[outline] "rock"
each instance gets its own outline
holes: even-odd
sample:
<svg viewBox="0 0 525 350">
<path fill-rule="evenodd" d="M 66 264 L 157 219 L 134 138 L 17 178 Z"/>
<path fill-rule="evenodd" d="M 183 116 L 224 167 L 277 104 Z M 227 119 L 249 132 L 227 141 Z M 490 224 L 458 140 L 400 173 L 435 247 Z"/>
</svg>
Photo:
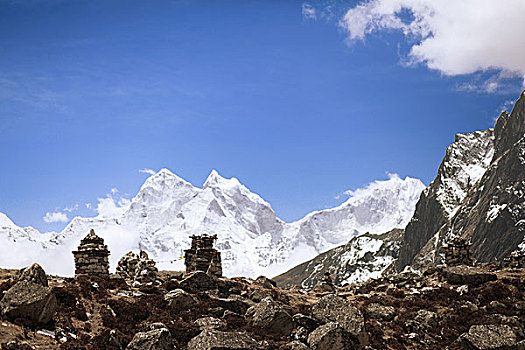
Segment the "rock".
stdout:
<svg viewBox="0 0 525 350">
<path fill-rule="evenodd" d="M 314 292 L 319 293 L 334 293 L 336 290 L 335 286 L 324 281 L 320 281 L 320 282 L 316 284 L 316 285 L 313 289 Z"/>
<path fill-rule="evenodd" d="M 277 286 L 276 282 L 264 276 L 260 276 L 253 282 L 265 288 L 270 289 L 271 289 Z"/>
<path fill-rule="evenodd" d="M 372 303 L 367 306 L 366 311 L 370 318 L 378 319 L 386 321 L 390 321 L 394 319 L 395 315 L 395 311 L 394 307 L 390 306 L 386 306 L 376 303 Z"/>
<path fill-rule="evenodd" d="M 164 299 L 167 303 L 169 307 L 178 310 L 188 310 L 198 302 L 195 297 L 181 289 L 176 289 L 167 293 L 164 297 Z"/>
<path fill-rule="evenodd" d="M 315 319 L 309 316 L 302 314 L 298 313 L 300 314 L 296 314 L 292 317 L 294 324 L 303 327 L 309 331 L 310 332 L 317 328 L 319 326 L 319 322 Z"/>
<path fill-rule="evenodd" d="M 346 300 L 340 297 L 333 295 L 327 295 L 320 299 L 316 305 L 315 304 L 312 310 L 312 314 L 315 318 L 324 323 L 333 322 L 339 323 L 343 328 L 343 329 L 351 334 L 355 337 L 361 339 L 365 337 L 364 330 L 364 318 L 360 311 Z"/>
<path fill-rule="evenodd" d="M 249 298 L 253 301 L 258 303 L 259 302 L 265 298 L 267 297 L 271 297 L 271 295 L 267 290 L 255 289 L 250 293 Z"/>
<path fill-rule="evenodd" d="M 310 334 L 308 338 L 308 344 L 312 350 L 348 350 L 357 349 L 351 335 L 347 332 L 338 324 L 334 322 L 331 322 L 319 327 Z"/>
<path fill-rule="evenodd" d="M 213 277 L 209 275 L 202 271 L 196 271 L 187 275 L 180 283 L 180 287 L 186 291 L 192 293 L 194 293 L 217 289 L 217 280 Z"/>
<path fill-rule="evenodd" d="M 245 318 L 244 316 L 234 312 L 230 310 L 226 310 L 223 315 L 222 318 L 229 323 L 243 323 L 245 322 Z"/>
<path fill-rule="evenodd" d="M 265 348 L 247 334 L 242 332 L 225 332 L 214 330 L 203 330 L 199 335 L 190 340 L 187 346 L 187 350 L 261 350 Z"/>
<path fill-rule="evenodd" d="M 174 350 L 174 345 L 169 330 L 162 324 L 151 325 L 151 327 L 155 328 L 145 332 L 140 332 L 136 333 L 132 340 L 125 349 L 128 350 Z"/>
<path fill-rule="evenodd" d="M 293 328 L 293 324 L 292 317 L 282 307 L 282 306 L 270 298 L 265 298 L 259 303 L 248 310 L 247 315 L 252 317 L 251 321 L 252 325 L 265 329 L 272 333 L 286 336 L 290 334 Z"/>
<path fill-rule="evenodd" d="M 479 285 L 487 282 L 496 280 L 497 278 L 496 274 L 488 271 L 483 270 L 478 268 L 466 266 L 456 266 L 444 269 L 444 276 L 448 283 L 453 284 L 460 284 Z"/>
<path fill-rule="evenodd" d="M 293 342 L 283 345 L 278 349 L 281 350 L 310 350 L 310 348 L 306 345 L 303 343 L 299 341 L 293 341 Z"/>
<path fill-rule="evenodd" d="M 28 267 L 19 270 L 15 278 L 19 281 L 27 281 L 35 283 L 40 284 L 45 287 L 48 287 L 48 281 L 46 273 L 40 265 L 35 263 Z"/>
<path fill-rule="evenodd" d="M 111 330 L 109 333 L 107 340 L 107 342 L 108 348 L 113 349 L 122 349 L 122 346 L 121 341 L 119 336 L 115 330 Z"/>
<path fill-rule="evenodd" d="M 132 281 L 132 284 L 139 284 L 152 283 L 156 281 L 158 272 L 155 261 L 149 258 L 147 253 L 141 249 L 138 255 L 131 251 L 124 255 L 118 262 L 116 270 L 117 274 L 128 280 Z"/>
<path fill-rule="evenodd" d="M 9 342 L 1 344 L 1 349 L 4 350 L 33 350 L 33 347 L 26 342 L 18 343 L 20 342 L 14 341 L 9 341 Z"/>
<path fill-rule="evenodd" d="M 425 329 L 431 329 L 437 327 L 439 324 L 439 319 L 438 315 L 434 312 L 427 310 L 418 310 L 418 311 L 414 320 L 419 326 Z"/>
<path fill-rule="evenodd" d="M 506 325 L 475 325 L 470 327 L 468 333 L 465 333 L 460 336 L 460 342 L 464 349 L 473 350 L 505 349 L 509 349 L 516 346 L 517 340 L 516 335 L 512 329 L 512 328 Z"/>
<path fill-rule="evenodd" d="M 245 313 L 249 307 L 256 305 L 254 302 L 245 299 L 239 296 L 232 295 L 230 298 L 218 298 L 213 296 L 209 296 L 218 306 L 236 313 L 245 314 Z"/>
<path fill-rule="evenodd" d="M 204 317 L 197 319 L 194 323 L 202 330 L 218 330 L 222 331 L 226 330 L 227 323 L 223 320 L 213 317 Z"/>
<path fill-rule="evenodd" d="M 19 281 L 5 293 L 3 298 L 0 302 L 0 309 L 3 316 L 11 320 L 19 318 L 42 325 L 46 324 L 51 320 L 55 313 L 57 305 L 57 301 L 55 295 L 49 287 L 45 287 L 40 284 L 27 281 Z"/>
</svg>

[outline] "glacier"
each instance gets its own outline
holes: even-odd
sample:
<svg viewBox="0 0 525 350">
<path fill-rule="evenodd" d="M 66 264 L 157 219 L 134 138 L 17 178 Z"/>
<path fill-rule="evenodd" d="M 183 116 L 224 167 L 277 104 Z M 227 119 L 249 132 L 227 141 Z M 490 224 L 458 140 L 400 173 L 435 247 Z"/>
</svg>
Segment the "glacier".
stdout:
<svg viewBox="0 0 525 350">
<path fill-rule="evenodd" d="M 223 269 L 226 276 L 238 276 L 255 277 L 259 275 L 274 276 L 364 233 L 380 234 L 395 228 L 404 228 L 411 218 L 416 204 L 425 186 L 420 180 L 408 177 L 402 179 L 396 175 L 390 175 L 388 180 L 374 181 L 366 187 L 352 192 L 347 200 L 337 207 L 310 213 L 298 221 L 287 223 L 277 217 L 270 204 L 258 195 L 252 192 L 235 178 L 225 179 L 215 170 L 211 172 L 201 189 L 164 168 L 147 179 L 133 199 L 114 216 L 76 217 L 60 232 L 41 233 L 31 227 L 22 228 L 16 225 L 4 214 L 0 213 L 0 243 L 4 249 L 0 259 L 0 267 L 19 268 L 38 261 L 48 273 L 71 276 L 74 271 L 72 252 L 92 227 L 103 238 L 111 251 L 110 262 L 113 271 L 120 257 L 129 251 L 143 249 L 156 261 L 160 270 L 184 270 L 183 251 L 190 246 L 190 234 L 218 233 L 217 248 L 222 252 Z"/>
</svg>

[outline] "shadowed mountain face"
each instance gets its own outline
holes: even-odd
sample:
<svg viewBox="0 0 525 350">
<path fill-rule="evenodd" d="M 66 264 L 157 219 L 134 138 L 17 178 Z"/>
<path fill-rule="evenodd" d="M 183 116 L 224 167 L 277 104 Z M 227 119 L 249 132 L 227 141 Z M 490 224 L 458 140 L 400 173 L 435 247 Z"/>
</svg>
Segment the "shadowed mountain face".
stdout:
<svg viewBox="0 0 525 350">
<path fill-rule="evenodd" d="M 422 193 L 413 216 L 404 230 L 395 230 L 382 235 L 364 235 L 354 238 L 346 244 L 326 252 L 311 260 L 275 278 L 283 285 L 301 285 L 309 288 L 322 278 L 323 273 L 327 271 L 334 274 L 334 282 L 338 285 L 365 280 L 387 271 L 401 271 L 408 266 L 419 270 L 429 263 L 442 263 L 444 253 L 441 247 L 453 237 L 461 237 L 472 241 L 472 255 L 477 261 L 488 262 L 505 257 L 517 249 L 525 251 L 525 96 L 522 92 L 510 114 L 503 112 L 492 129 L 456 135 L 454 142 L 448 147 L 435 179 Z M 384 261 L 393 261 L 387 268 Z"/>
</svg>

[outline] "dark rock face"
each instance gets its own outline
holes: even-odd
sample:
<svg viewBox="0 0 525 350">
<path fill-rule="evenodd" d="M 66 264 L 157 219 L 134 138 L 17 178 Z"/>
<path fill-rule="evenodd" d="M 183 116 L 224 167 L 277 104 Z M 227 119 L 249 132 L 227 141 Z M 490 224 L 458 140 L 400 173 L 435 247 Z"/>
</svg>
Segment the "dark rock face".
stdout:
<svg viewBox="0 0 525 350">
<path fill-rule="evenodd" d="M 466 266 L 457 266 L 455 267 L 449 267 L 444 270 L 444 275 L 448 283 L 453 284 L 458 284 L 479 285 L 487 282 L 496 280 L 497 278 L 496 274 L 480 269 L 472 267 Z"/>
<path fill-rule="evenodd" d="M 196 271 L 187 275 L 180 283 L 180 287 L 186 291 L 191 293 L 195 293 L 205 291 L 217 289 L 217 280 L 213 277 L 201 271 Z"/>
<path fill-rule="evenodd" d="M 55 296 L 51 289 L 40 284 L 27 281 L 20 281 L 10 288 L 5 294 L 0 303 L 0 309 L 3 316 L 11 320 L 19 318 L 41 325 L 47 324 L 51 320 L 55 313 L 57 305 L 57 301 Z"/>
<path fill-rule="evenodd" d="M 469 191 L 471 186 L 478 181 L 479 173 L 488 167 L 493 151 L 493 131 L 491 129 L 472 133 L 457 134 L 454 142 L 447 149 L 446 154 L 439 167 L 437 175 L 428 188 L 424 190 L 417 204 L 413 217 L 405 229 L 403 241 L 395 266 L 397 271 L 401 271 L 407 265 L 412 264 L 415 257 L 429 241 L 449 219 L 455 210 L 461 203 Z M 476 172 L 468 172 L 472 168 L 480 169 Z"/>
<path fill-rule="evenodd" d="M 246 333 L 238 332 L 225 332 L 213 330 L 204 330 L 197 336 L 188 342 L 187 350 L 255 350 L 264 349 L 264 347 L 248 335 Z"/>
<path fill-rule="evenodd" d="M 364 331 L 364 318 L 360 311 L 346 300 L 340 297 L 333 295 L 327 295 L 319 300 L 312 310 L 312 315 L 320 321 L 324 323 L 331 322 L 336 322 L 341 325 L 344 330 L 356 338 L 362 338 Z"/>
<path fill-rule="evenodd" d="M 136 334 L 126 348 L 126 350 L 174 350 L 174 346 L 172 340 L 171 335 L 168 329 L 163 325 L 159 324 L 160 327 L 152 327 L 155 328 L 146 332 L 140 332 Z"/>
<path fill-rule="evenodd" d="M 312 350 L 348 350 L 357 349 L 350 334 L 343 329 L 338 323 L 331 322 L 318 328 L 311 333 L 308 338 L 308 344 Z"/>
<path fill-rule="evenodd" d="M 251 318 L 251 323 L 257 327 L 263 328 L 274 334 L 289 335 L 293 328 L 293 323 L 292 318 L 289 313 L 285 311 L 281 305 L 269 297 L 264 299 L 259 303 L 248 310 L 246 315 Z"/>
<path fill-rule="evenodd" d="M 175 310 L 186 310 L 190 308 L 196 304 L 197 300 L 190 294 L 180 289 L 176 289 L 167 293 L 164 297 L 164 299 L 167 303 L 169 307 Z"/>
<path fill-rule="evenodd" d="M 514 349 L 516 345 L 517 339 L 516 335 L 512 329 L 512 328 L 506 325 L 475 325 L 470 327 L 469 331 L 460 337 L 461 343 L 464 349 L 473 350 L 505 349 Z"/>
<path fill-rule="evenodd" d="M 20 281 L 27 281 L 39 284 L 45 287 L 49 286 L 48 285 L 48 281 L 46 273 L 40 265 L 35 263 L 29 267 L 24 268 L 20 270 L 16 278 Z"/>
</svg>

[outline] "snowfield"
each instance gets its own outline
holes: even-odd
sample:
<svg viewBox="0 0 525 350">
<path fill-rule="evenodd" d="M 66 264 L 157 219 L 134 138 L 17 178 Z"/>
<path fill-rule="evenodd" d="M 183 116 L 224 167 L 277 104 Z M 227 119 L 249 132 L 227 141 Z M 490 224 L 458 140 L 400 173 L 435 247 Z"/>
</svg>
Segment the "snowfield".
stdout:
<svg viewBox="0 0 525 350">
<path fill-rule="evenodd" d="M 110 260 L 112 271 L 120 258 L 129 251 L 143 249 L 156 261 L 159 269 L 184 270 L 184 265 L 181 257 L 190 244 L 189 235 L 215 232 L 219 237 L 217 247 L 222 253 L 224 273 L 228 276 L 256 277 L 261 274 L 271 276 L 281 273 L 298 264 L 313 258 L 322 252 L 348 242 L 351 238 L 364 233 L 382 233 L 395 228 L 404 228 L 412 216 L 415 205 L 425 187 L 420 180 L 407 177 L 403 180 L 396 175 L 391 175 L 389 180 L 373 182 L 366 187 L 353 192 L 348 200 L 335 208 L 313 212 L 295 222 L 287 223 L 278 218 L 269 204 L 234 178 L 226 179 L 213 170 L 201 189 L 196 187 L 166 169 L 162 169 L 147 179 L 137 194 L 125 208 L 114 217 L 74 218 L 61 233 L 40 233 L 32 227 L 22 228 L 17 226 L 5 215 L 0 212 L 0 243 L 4 249 L 0 259 L 0 267 L 19 268 L 38 261 L 49 273 L 70 276 L 74 273 L 73 257 L 71 253 L 92 227 L 104 239 L 111 253 Z"/>
</svg>

